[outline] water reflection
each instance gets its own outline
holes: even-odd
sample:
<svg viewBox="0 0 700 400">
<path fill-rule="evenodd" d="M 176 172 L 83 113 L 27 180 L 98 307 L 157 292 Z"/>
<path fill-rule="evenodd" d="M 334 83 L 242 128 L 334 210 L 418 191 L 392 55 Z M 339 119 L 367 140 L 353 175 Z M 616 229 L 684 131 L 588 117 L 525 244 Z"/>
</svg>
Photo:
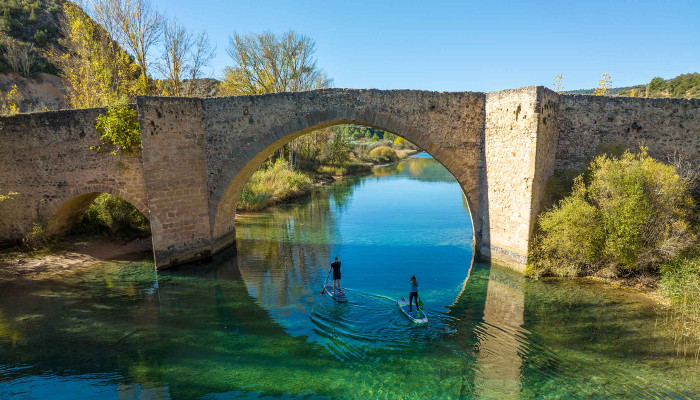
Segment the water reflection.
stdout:
<svg viewBox="0 0 700 400">
<path fill-rule="evenodd" d="M 445 182 L 412 181 L 420 190 L 412 193 L 404 177 L 393 175 L 382 182 L 371 176 L 343 187 L 329 187 L 315 197 L 267 214 L 250 214 L 238 220 L 238 247 L 217 256 L 212 263 L 155 274 L 151 261 L 103 263 L 94 268 L 42 278 L 24 277 L 0 284 L 0 398 L 18 399 L 135 398 L 390 399 L 553 398 L 700 398 L 700 367 L 691 360 L 676 359 L 672 336 L 656 324 L 655 304 L 642 297 L 596 284 L 562 280 L 530 281 L 511 271 L 471 260 L 469 220 L 458 199 L 461 191 Z M 399 312 L 391 299 L 405 295 L 407 274 L 417 273 L 431 322 L 428 327 L 414 327 Z M 317 293 L 331 257 L 341 255 L 350 304 L 340 305 Z"/>
<path fill-rule="evenodd" d="M 402 348 L 416 343 L 421 346 L 439 339 L 442 333 L 450 330 L 445 307 L 453 302 L 461 291 L 472 260 L 470 220 L 460 201 L 461 190 L 448 171 L 432 158 L 412 158 L 397 165 L 382 168 L 373 176 L 346 180 L 315 192 L 312 199 L 277 208 L 274 212 L 242 215 L 237 221 L 237 259 L 250 294 L 290 333 L 320 343 L 338 357 L 351 358 L 372 348 Z M 419 276 L 422 298 L 434 315 L 429 328 L 407 334 L 411 324 L 397 309 L 395 300 L 408 294 L 408 279 L 413 273 Z M 339 306 L 319 294 L 330 261 L 337 254 L 343 262 L 343 284 L 348 290 L 349 305 Z M 421 180 L 421 171 L 432 170 L 432 175 Z"/>
</svg>

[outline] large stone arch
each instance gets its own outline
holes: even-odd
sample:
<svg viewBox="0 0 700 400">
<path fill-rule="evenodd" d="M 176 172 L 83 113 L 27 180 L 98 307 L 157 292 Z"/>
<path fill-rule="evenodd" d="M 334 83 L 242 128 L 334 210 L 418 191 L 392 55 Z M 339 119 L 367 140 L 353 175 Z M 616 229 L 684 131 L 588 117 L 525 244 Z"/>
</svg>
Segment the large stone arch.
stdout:
<svg viewBox="0 0 700 400">
<path fill-rule="evenodd" d="M 132 205 L 148 218 L 148 207 L 144 198 L 137 198 L 127 191 L 110 185 L 100 184 L 93 184 L 71 189 L 62 196 L 51 203 L 44 212 L 48 217 L 46 230 L 49 235 L 59 235 L 67 233 L 73 225 L 79 222 L 86 210 L 100 194 L 105 193 L 118 197 L 128 202 Z"/>
<path fill-rule="evenodd" d="M 479 194 L 478 174 L 473 171 L 465 171 L 464 165 L 449 149 L 435 146 L 430 134 L 419 127 L 407 125 L 387 113 L 367 111 L 358 113 L 351 109 L 346 108 L 301 115 L 286 123 L 272 127 L 268 132 L 260 135 L 260 139 L 240 152 L 248 156 L 243 160 L 230 160 L 226 162 L 217 178 L 216 190 L 211 193 L 209 210 L 212 223 L 212 236 L 217 248 L 224 247 L 233 242 L 235 235 L 235 212 L 242 188 L 265 160 L 276 151 L 291 141 L 315 130 L 331 126 L 346 124 L 364 125 L 393 133 L 415 144 L 426 151 L 445 167 L 455 178 L 460 185 L 467 201 L 472 221 L 475 241 L 480 235 L 481 222 L 477 211 Z M 480 154 L 474 153 L 471 157 L 478 158 Z"/>
</svg>

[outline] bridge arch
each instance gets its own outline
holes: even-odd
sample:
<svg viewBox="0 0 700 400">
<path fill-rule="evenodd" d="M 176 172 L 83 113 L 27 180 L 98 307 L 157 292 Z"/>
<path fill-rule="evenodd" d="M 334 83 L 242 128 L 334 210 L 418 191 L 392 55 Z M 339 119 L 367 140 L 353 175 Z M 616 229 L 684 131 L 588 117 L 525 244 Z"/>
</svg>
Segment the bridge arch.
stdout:
<svg viewBox="0 0 700 400">
<path fill-rule="evenodd" d="M 477 232 L 481 225 L 476 210 L 478 195 L 478 174 L 473 171 L 465 174 L 463 166 L 454 156 L 450 149 L 443 146 L 437 146 L 434 140 L 435 135 L 421 127 L 407 124 L 385 112 L 359 111 L 348 108 L 316 112 L 300 115 L 285 123 L 278 125 L 259 135 L 258 139 L 240 152 L 245 155 L 244 159 L 229 160 L 222 165 L 221 172 L 215 181 L 215 190 L 211 193 L 209 210 L 212 223 L 212 237 L 216 248 L 223 248 L 235 241 L 235 213 L 242 189 L 262 163 L 283 146 L 295 139 L 316 130 L 328 127 L 347 124 L 367 126 L 392 133 L 413 143 L 428 153 L 445 167 L 459 184 L 466 199 L 472 222 L 474 240 L 478 240 Z"/>
<path fill-rule="evenodd" d="M 86 210 L 100 194 L 105 193 L 115 196 L 130 203 L 134 207 L 145 216 L 149 218 L 148 207 L 144 200 L 135 197 L 126 191 L 118 189 L 110 185 L 97 184 L 95 185 L 86 185 L 82 187 L 68 190 L 60 199 L 56 199 L 46 210 L 46 214 L 48 218 L 46 230 L 48 234 L 53 236 L 67 234 L 73 226 L 80 221 Z"/>
</svg>

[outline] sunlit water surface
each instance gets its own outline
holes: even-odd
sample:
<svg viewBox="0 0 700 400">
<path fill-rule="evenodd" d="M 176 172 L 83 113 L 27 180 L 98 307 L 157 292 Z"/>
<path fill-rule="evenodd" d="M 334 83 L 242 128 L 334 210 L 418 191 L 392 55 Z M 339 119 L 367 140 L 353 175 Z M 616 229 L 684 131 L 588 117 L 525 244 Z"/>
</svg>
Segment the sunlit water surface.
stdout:
<svg viewBox="0 0 700 400">
<path fill-rule="evenodd" d="M 307 199 L 266 212 L 238 216 L 237 246 L 209 263 L 156 274 L 150 261 L 122 261 L 58 276 L 22 278 L 0 285 L 0 398 L 23 399 L 113 398 L 118 399 L 203 398 L 361 399 L 700 398 L 700 367 L 694 360 L 677 357 L 671 334 L 653 303 L 641 295 L 588 282 L 565 280 L 532 281 L 501 267 L 472 262 L 472 230 L 468 209 L 457 183 L 441 165 L 428 156 L 418 156 L 394 166 L 377 169 L 373 176 L 350 179 L 319 190 Z M 395 306 L 395 298 L 408 296 L 409 276 L 415 274 L 430 322 L 427 326 L 414 326 Z M 342 305 L 319 293 L 333 255 L 341 258 L 344 285 L 349 302 Z"/>
</svg>

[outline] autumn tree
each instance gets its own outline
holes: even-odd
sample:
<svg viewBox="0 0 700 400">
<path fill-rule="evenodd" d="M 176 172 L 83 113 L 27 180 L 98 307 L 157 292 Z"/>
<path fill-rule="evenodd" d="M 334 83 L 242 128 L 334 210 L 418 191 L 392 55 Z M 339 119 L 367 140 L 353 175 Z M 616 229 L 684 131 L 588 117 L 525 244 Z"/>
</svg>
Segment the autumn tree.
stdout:
<svg viewBox="0 0 700 400">
<path fill-rule="evenodd" d="M 204 69 L 209 66 L 216 54 L 216 47 L 212 45 L 209 37 L 206 31 L 201 31 L 194 39 L 193 47 L 191 51 L 190 58 L 189 72 L 188 76 L 189 80 L 186 94 L 189 96 L 195 95 L 198 89 L 197 80 L 201 78 L 204 73 Z"/>
<path fill-rule="evenodd" d="M 307 90 L 328 87 L 333 82 L 316 66 L 315 49 L 315 42 L 307 36 L 299 34 L 292 30 L 278 36 L 270 32 L 254 35 L 241 35 L 235 34 L 230 38 L 227 50 L 233 61 L 233 65 L 226 68 L 224 78 L 221 84 L 222 94 L 231 95 L 256 94 Z"/>
<path fill-rule="evenodd" d="M 611 77 L 609 73 L 603 73 L 601 78 L 599 81 L 599 86 L 595 89 L 594 94 L 597 96 L 604 96 L 609 92 L 611 87 L 612 87 L 612 82 Z"/>
<path fill-rule="evenodd" d="M 151 58 L 151 50 L 158 44 L 163 32 L 163 18 L 148 0 L 94 0 L 92 10 L 93 16 L 97 22 L 101 24 L 119 44 L 132 54 L 137 64 L 140 68 L 141 80 L 141 92 L 148 93 L 154 89 L 149 76 L 149 69 Z"/>
<path fill-rule="evenodd" d="M 61 76 L 66 84 L 67 100 L 70 106 L 74 108 L 84 108 L 105 106 L 113 103 L 123 96 L 134 97 L 138 92 L 138 77 L 141 71 L 128 54 L 117 43 L 113 41 L 100 25 L 96 23 L 77 5 L 66 1 L 61 22 L 61 28 L 64 38 L 60 43 L 66 50 L 60 55 L 54 55 L 55 60 L 61 70 Z"/>
<path fill-rule="evenodd" d="M 163 53 L 157 65 L 159 72 L 167 79 L 167 94 L 176 96 L 193 95 L 196 89 L 196 80 L 201 77 L 203 70 L 214 59 L 215 51 L 210 42 L 206 32 L 202 32 L 196 36 L 187 31 L 185 27 L 175 20 L 165 22 L 163 29 Z M 184 79 L 190 79 L 185 89 Z"/>
<path fill-rule="evenodd" d="M 556 92 L 560 94 L 565 94 L 563 82 L 563 78 L 562 74 L 560 74 L 555 77 L 553 88 L 553 90 Z"/>
</svg>

